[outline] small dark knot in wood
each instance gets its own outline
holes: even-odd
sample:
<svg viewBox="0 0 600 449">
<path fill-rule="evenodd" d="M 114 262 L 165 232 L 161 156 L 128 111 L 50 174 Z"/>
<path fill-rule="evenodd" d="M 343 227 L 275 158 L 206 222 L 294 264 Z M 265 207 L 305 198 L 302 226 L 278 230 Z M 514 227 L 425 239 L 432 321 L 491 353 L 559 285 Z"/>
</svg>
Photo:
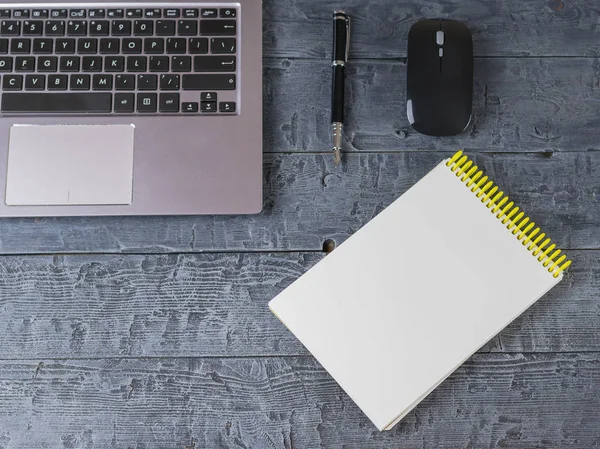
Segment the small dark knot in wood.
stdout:
<svg viewBox="0 0 600 449">
<path fill-rule="evenodd" d="M 564 9 L 564 5 L 563 1 L 559 0 L 550 0 L 548 4 L 551 9 L 558 12 L 562 11 Z"/>
<path fill-rule="evenodd" d="M 327 254 L 331 253 L 335 249 L 336 245 L 335 241 L 331 239 L 327 239 L 323 244 L 323 252 L 327 253 Z"/>
</svg>

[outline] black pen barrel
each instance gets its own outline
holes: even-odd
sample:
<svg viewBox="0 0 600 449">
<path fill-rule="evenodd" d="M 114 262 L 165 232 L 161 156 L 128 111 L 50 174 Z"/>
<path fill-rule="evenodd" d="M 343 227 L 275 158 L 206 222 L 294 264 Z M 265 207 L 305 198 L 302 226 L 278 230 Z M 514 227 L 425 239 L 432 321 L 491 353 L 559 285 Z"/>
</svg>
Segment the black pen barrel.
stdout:
<svg viewBox="0 0 600 449">
<path fill-rule="evenodd" d="M 343 123 L 344 119 L 344 105 L 345 85 L 344 81 L 345 73 L 345 67 L 337 65 L 333 67 L 332 103 L 331 110 L 332 111 L 331 122 L 334 123 Z"/>
</svg>

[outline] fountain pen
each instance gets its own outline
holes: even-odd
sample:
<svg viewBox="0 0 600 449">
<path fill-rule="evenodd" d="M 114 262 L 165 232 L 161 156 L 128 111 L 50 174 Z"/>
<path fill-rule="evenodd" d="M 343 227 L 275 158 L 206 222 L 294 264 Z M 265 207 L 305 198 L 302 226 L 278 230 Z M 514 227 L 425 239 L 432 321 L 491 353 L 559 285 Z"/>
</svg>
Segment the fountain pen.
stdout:
<svg viewBox="0 0 600 449">
<path fill-rule="evenodd" d="M 341 161 L 342 140 L 344 116 L 345 66 L 348 60 L 350 37 L 350 18 L 342 11 L 335 11 L 333 17 L 334 26 L 333 43 L 333 59 L 332 66 L 333 70 L 331 118 L 332 126 L 332 139 L 335 165 L 338 165 Z"/>
</svg>

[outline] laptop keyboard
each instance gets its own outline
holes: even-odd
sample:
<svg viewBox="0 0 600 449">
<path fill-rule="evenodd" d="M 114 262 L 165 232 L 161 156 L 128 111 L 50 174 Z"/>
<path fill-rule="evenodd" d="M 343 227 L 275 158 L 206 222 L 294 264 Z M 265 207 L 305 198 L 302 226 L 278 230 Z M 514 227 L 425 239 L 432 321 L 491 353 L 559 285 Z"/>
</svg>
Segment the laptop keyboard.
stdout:
<svg viewBox="0 0 600 449">
<path fill-rule="evenodd" d="M 0 113 L 36 115 L 45 114 L 168 114 L 235 115 L 239 109 L 239 93 L 237 87 L 237 77 L 240 69 L 238 61 L 238 37 L 239 6 L 196 4 L 177 7 L 171 2 L 164 6 L 136 4 L 111 4 L 110 8 L 74 8 L 72 4 L 63 8 L 53 3 L 50 8 L 13 9 L 0 6 Z"/>
</svg>

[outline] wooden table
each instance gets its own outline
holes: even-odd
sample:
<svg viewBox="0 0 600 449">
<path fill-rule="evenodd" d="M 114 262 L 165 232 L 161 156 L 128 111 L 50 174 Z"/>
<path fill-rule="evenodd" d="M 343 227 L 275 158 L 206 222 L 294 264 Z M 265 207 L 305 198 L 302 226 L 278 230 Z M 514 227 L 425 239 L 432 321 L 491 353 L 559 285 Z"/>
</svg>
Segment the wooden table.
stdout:
<svg viewBox="0 0 600 449">
<path fill-rule="evenodd" d="M 343 6 L 355 19 L 348 79 L 347 155 L 342 167 L 335 168 L 329 150 L 331 14 L 339 2 L 308 0 L 264 0 L 265 209 L 259 216 L 35 219 L 0 219 L 0 448 L 288 448 L 590 448 L 600 446 L 600 24 L 600 8 L 596 0 L 444 0 L 432 1 L 346 0 Z M 457 148 L 464 148 L 572 257 L 575 263 L 563 282 L 469 361 L 390 432 L 378 432 L 338 386 L 267 309 L 268 301 L 324 256 L 322 248 L 328 238 L 340 244 Z M 415 134 L 405 119 L 406 37 L 411 24 L 423 17 L 448 17 L 465 21 L 473 31 L 476 51 L 475 116 L 469 131 L 457 138 L 433 139 Z M 462 279 L 455 288 L 468 288 L 468 279 Z"/>
</svg>

